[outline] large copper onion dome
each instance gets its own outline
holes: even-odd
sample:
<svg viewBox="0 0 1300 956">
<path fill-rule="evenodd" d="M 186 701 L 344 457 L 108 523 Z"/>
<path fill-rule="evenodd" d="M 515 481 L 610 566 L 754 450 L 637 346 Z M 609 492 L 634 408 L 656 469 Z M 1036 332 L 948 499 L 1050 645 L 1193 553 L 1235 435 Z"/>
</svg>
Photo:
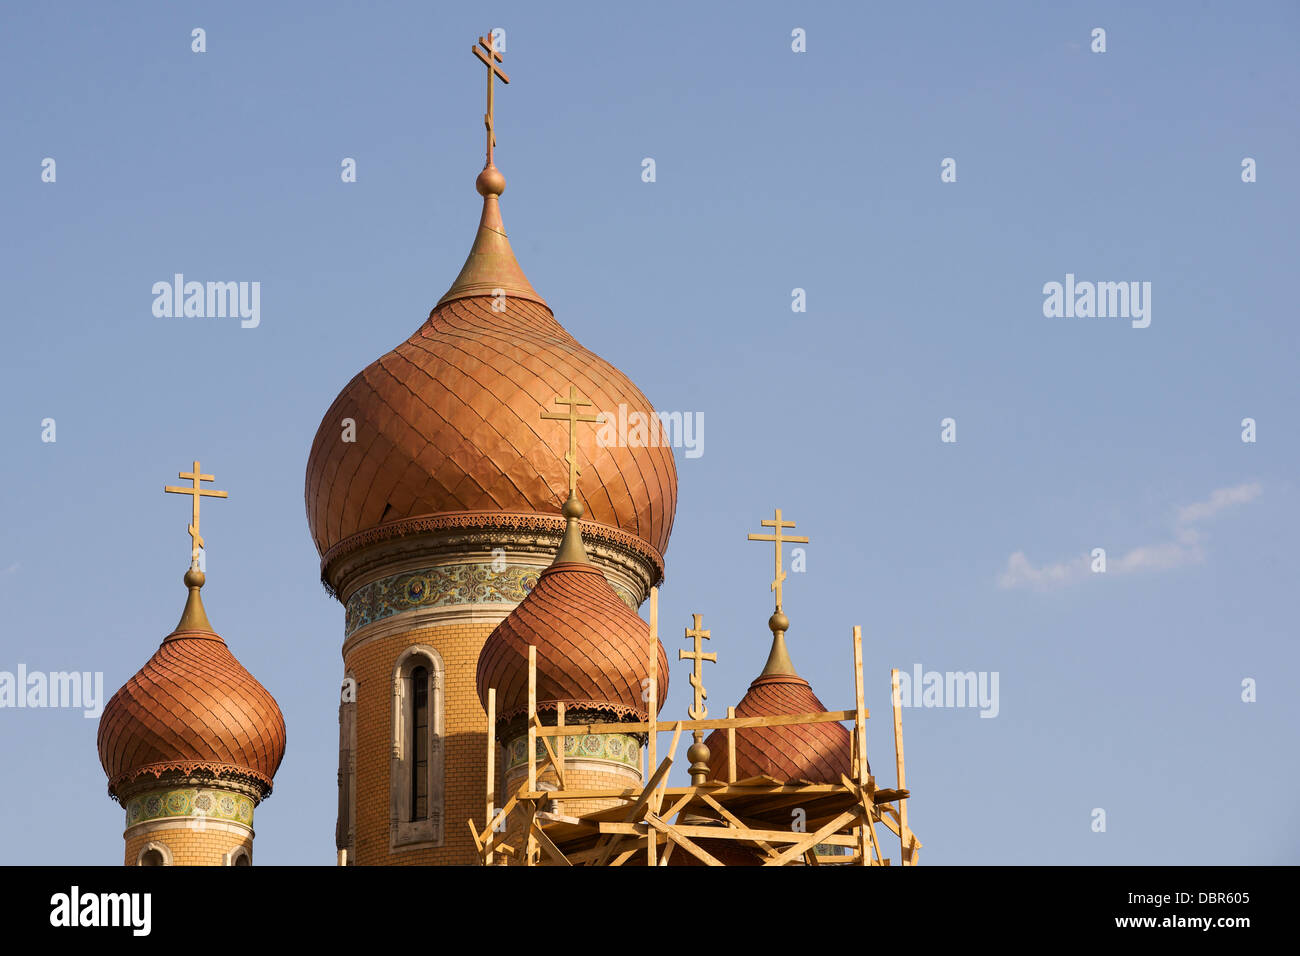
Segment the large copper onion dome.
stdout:
<svg viewBox="0 0 1300 956">
<path fill-rule="evenodd" d="M 199 594 L 204 578 L 203 573 L 192 569 L 184 577 L 190 594 L 178 627 L 164 639 L 154 656 L 107 702 L 99 723 L 98 748 L 102 765 L 109 779 L 109 793 L 120 798 L 140 781 L 170 773 L 229 778 L 252 786 L 266 796 L 286 750 L 285 720 L 273 697 L 236 659 L 208 622 Z"/>
<path fill-rule="evenodd" d="M 324 416 L 312 446 L 306 474 L 305 499 L 310 528 L 321 556 L 345 539 L 383 524 L 433 514 L 491 512 L 554 515 L 555 489 L 566 485 L 565 436 L 537 416 L 572 384 L 602 412 L 650 415 L 653 405 L 622 372 L 581 346 L 558 322 L 519 268 L 503 228 L 498 201 L 505 179 L 490 165 L 476 183 L 484 198 L 482 218 L 465 267 L 424 323 L 403 343 L 368 366 L 345 387 Z M 592 520 L 638 537 L 662 554 L 668 542 L 676 504 L 676 471 L 671 447 L 599 447 L 595 429 L 582 436 L 578 452 L 582 474 L 579 490 Z M 343 441 L 344 418 L 355 421 L 355 441 Z"/>
<path fill-rule="evenodd" d="M 527 713 L 528 648 L 535 645 L 537 674 L 536 696 L 538 712 L 554 712 L 562 701 L 569 712 L 579 711 L 612 719 L 646 720 L 649 716 L 643 682 L 649 675 L 650 628 L 614 591 L 599 568 L 587 562 L 577 525 L 583 507 L 572 497 L 565 505 L 566 533 L 555 562 L 543 572 L 529 594 L 490 634 L 479 656 L 476 679 L 478 696 L 486 709 L 488 689 L 495 688 L 498 727 L 514 722 Z M 667 695 L 669 668 L 663 644 L 656 641 L 660 709 Z"/>
</svg>

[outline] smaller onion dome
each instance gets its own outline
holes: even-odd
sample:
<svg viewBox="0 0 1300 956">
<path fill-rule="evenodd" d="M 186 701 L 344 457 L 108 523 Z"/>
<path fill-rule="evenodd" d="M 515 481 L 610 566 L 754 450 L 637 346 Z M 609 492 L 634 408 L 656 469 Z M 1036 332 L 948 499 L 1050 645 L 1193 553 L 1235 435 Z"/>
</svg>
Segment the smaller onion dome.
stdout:
<svg viewBox="0 0 1300 956">
<path fill-rule="evenodd" d="M 181 620 L 149 661 L 107 702 L 99 723 L 98 746 L 101 763 L 109 779 L 108 792 L 119 800 L 139 789 L 140 783 L 169 773 L 224 778 L 251 786 L 263 798 L 269 795 L 287 743 L 284 719 L 274 698 L 236 659 L 208 622 L 199 593 L 206 575 L 193 568 L 183 578 L 190 592 Z"/>
<path fill-rule="evenodd" d="M 585 509 L 572 494 L 563 509 L 567 528 L 555 561 L 540 576 L 528 596 L 491 632 L 479 656 L 476 682 L 479 699 L 486 708 L 488 690 L 495 687 L 498 728 L 527 715 L 528 646 L 536 646 L 536 704 L 538 712 L 555 711 L 561 702 L 569 712 L 580 711 L 616 720 L 648 720 L 648 704 L 643 698 L 650 634 L 648 626 L 614 591 L 599 568 L 589 563 L 582 545 L 578 521 Z M 663 644 L 657 641 L 660 707 L 667 694 L 669 667 Z"/>
<path fill-rule="evenodd" d="M 849 775 L 851 767 L 851 733 L 839 722 L 736 729 L 736 780 L 763 775 L 783 781 L 805 780 L 817 783 L 840 783 L 840 774 Z M 774 636 L 772 650 L 765 668 L 736 707 L 736 717 L 771 716 L 823 712 L 827 709 L 813 691 L 808 681 L 797 675 L 785 647 L 784 634 L 789 625 L 788 619 L 779 609 L 768 622 Z M 709 776 L 714 779 L 726 779 L 729 762 L 727 734 L 719 729 L 705 739 L 710 751 Z"/>
</svg>

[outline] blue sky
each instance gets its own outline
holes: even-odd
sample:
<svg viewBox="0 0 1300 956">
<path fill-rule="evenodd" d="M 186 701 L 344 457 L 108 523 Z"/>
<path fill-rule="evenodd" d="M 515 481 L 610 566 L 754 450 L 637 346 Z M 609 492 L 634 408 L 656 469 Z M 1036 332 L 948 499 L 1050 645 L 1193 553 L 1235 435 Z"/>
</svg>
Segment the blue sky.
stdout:
<svg viewBox="0 0 1300 956">
<path fill-rule="evenodd" d="M 498 164 L 510 182 L 501 207 L 521 266 L 577 340 L 624 370 L 661 409 L 704 413 L 705 454 L 679 460 L 679 500 L 660 615 L 671 658 L 692 612 L 702 613 L 720 662 L 705 674 L 714 713 L 739 699 L 767 656 L 770 550 L 744 540 L 777 505 L 810 537 L 807 570 L 785 584 L 791 656 L 829 708 L 852 707 L 850 627 L 864 627 L 871 759 L 879 781 L 893 783 L 888 668 L 999 673 L 998 717 L 967 708 L 904 709 L 911 815 L 927 863 L 1300 863 L 1294 582 L 1300 573 L 1296 356 L 1297 7 L 1289 4 L 997 4 L 646 6 L 495 4 L 457 13 L 431 4 L 76 3 L 9 7 L 0 41 L 2 284 L 7 313 L 0 392 L 0 670 L 103 670 L 109 694 L 149 658 L 183 607 L 187 507 L 160 489 L 197 456 L 231 498 L 205 508 L 209 615 L 236 655 L 280 700 L 290 741 L 273 796 L 257 810 L 258 863 L 332 863 L 343 610 L 323 592 L 303 510 L 303 469 L 319 419 L 349 377 L 411 333 L 458 273 L 478 221 L 484 76 L 467 48 L 489 27 L 504 27 L 511 85 L 497 96 Z M 118 863 L 123 813 L 106 795 L 92 721 L 71 710 L 0 710 L 2 862 Z M 261 322 L 155 318 L 151 286 L 174 275 L 261 282 Z M 1152 322 L 1043 316 L 1043 285 L 1078 280 L 1151 282 Z M 680 663 L 664 714 L 685 714 L 688 686 Z M 1108 551 L 1105 575 L 1079 565 L 1096 546 Z M 340 182 L 341 158 L 357 159 L 358 182 Z M 207 30 L 207 53 L 190 52 L 192 28 Z M 1106 53 L 1089 51 L 1094 27 L 1107 30 Z M 807 312 L 791 312 L 791 289 L 806 289 Z M 1241 182 L 1242 158 L 1256 160 L 1258 182 Z M 807 30 L 807 53 L 791 52 L 793 28 Z M 41 442 L 43 418 L 57 420 L 57 443 Z M 957 160 L 957 182 L 939 181 L 944 158 Z M 957 442 L 939 441 L 945 417 L 956 419 Z M 40 181 L 44 157 L 56 159 L 57 182 Z M 1241 442 L 1244 417 L 1256 419 L 1257 442 Z M 643 158 L 655 158 L 657 182 L 641 181 Z"/>
</svg>

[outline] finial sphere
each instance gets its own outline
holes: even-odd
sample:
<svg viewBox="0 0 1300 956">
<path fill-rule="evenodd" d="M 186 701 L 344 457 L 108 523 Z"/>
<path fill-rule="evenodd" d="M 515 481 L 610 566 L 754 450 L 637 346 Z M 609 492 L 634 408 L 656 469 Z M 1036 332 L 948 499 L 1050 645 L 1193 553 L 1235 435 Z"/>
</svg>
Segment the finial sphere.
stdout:
<svg viewBox="0 0 1300 956">
<path fill-rule="evenodd" d="M 783 612 L 778 611 L 773 614 L 769 620 L 769 629 L 774 632 L 785 632 L 789 627 L 789 619 Z"/>
<path fill-rule="evenodd" d="M 562 513 L 565 518 L 581 518 L 585 513 L 585 506 L 572 494 L 565 502 L 562 507 Z"/>
<path fill-rule="evenodd" d="M 483 196 L 493 195 L 500 196 L 504 191 L 506 184 L 504 175 L 492 164 L 483 169 L 476 179 L 476 190 Z"/>
<path fill-rule="evenodd" d="M 184 582 L 187 588 L 201 588 L 204 584 L 206 579 L 203 571 L 191 568 L 184 574 Z"/>
</svg>

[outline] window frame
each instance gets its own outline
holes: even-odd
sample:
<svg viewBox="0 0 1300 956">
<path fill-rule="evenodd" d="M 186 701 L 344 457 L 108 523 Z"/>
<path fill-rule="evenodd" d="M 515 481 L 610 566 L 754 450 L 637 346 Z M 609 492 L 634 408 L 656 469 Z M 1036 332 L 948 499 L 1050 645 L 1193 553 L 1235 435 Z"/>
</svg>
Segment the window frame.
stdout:
<svg viewBox="0 0 1300 956">
<path fill-rule="evenodd" d="M 406 648 L 395 663 L 392 686 L 393 701 L 390 767 L 390 847 L 394 850 L 441 846 L 443 842 L 444 796 L 444 669 L 442 659 L 435 648 L 420 644 Z M 413 796 L 414 749 L 409 738 L 414 729 L 414 704 L 411 677 L 419 666 L 427 670 L 428 725 L 426 783 L 428 815 L 423 819 L 412 819 Z"/>
</svg>

